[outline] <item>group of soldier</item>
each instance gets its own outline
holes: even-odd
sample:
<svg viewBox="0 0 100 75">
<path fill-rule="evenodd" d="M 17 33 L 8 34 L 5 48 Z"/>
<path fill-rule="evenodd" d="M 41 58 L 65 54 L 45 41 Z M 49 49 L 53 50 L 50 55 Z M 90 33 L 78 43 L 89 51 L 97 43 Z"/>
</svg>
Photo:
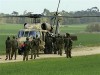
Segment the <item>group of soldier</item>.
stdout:
<svg viewBox="0 0 100 75">
<path fill-rule="evenodd" d="M 33 40 L 30 42 L 28 37 L 27 37 L 25 42 L 21 45 L 22 52 L 21 52 L 23 55 L 23 61 L 27 60 L 26 61 L 28 60 L 29 51 L 31 50 L 31 58 L 29 59 L 33 59 L 33 55 L 34 55 L 34 59 L 37 57 L 35 56 L 39 57 L 39 45 L 41 41 L 40 40 L 36 34 L 36 38 L 34 37 L 33 36 Z M 12 60 L 14 54 L 15 56 L 15 61 L 16 59 L 17 51 L 19 48 L 18 47 L 18 43 L 16 38 L 15 37 L 14 35 L 12 41 L 8 35 L 6 42 L 5 40 L 6 48 L 6 59 L 4 60 L 10 59 L 8 60 Z M 20 53 L 19 50 L 18 53 Z"/>
<path fill-rule="evenodd" d="M 34 55 L 34 59 L 37 57 L 39 57 L 39 44 L 41 43 L 40 38 L 39 39 L 37 34 L 35 39 L 35 37 L 32 38 L 34 39 L 30 42 L 28 37 L 27 36 L 25 43 L 24 41 L 24 46 L 23 57 L 23 61 L 26 60 L 27 62 L 29 53 L 30 49 L 31 51 L 31 58 L 29 59 L 33 59 L 33 55 Z"/>
<path fill-rule="evenodd" d="M 6 48 L 6 59 L 4 60 L 10 59 L 8 60 L 12 60 L 13 56 L 14 54 L 15 56 L 15 61 L 16 59 L 17 52 L 18 44 L 18 43 L 14 35 L 12 39 L 8 36 L 6 42 L 5 40 Z"/>
<path fill-rule="evenodd" d="M 47 54 L 52 54 L 52 53 L 61 55 L 62 57 L 62 53 L 63 49 L 65 49 L 65 53 L 67 58 L 69 58 L 70 57 L 71 59 L 71 54 L 72 44 L 72 40 L 69 33 L 66 33 L 66 35 L 64 37 L 59 34 L 55 36 L 51 36 L 51 34 L 47 33 L 45 37 L 45 46 L 44 53 Z M 41 42 L 40 37 L 39 39 L 37 34 L 36 37 L 33 37 L 32 41 L 29 41 L 29 39 L 27 36 L 26 40 L 21 47 L 23 51 L 22 53 L 23 55 L 23 61 L 28 60 L 29 51 L 32 51 L 30 52 L 31 54 L 31 58 L 29 59 L 33 59 L 33 55 L 35 60 L 36 57 L 39 57 L 39 49 L 40 51 L 39 46 Z M 18 47 L 18 43 L 16 38 L 14 35 L 12 39 L 9 37 L 7 37 L 7 39 L 5 43 L 6 45 L 6 59 L 4 60 L 10 59 L 8 60 L 12 60 L 14 54 L 15 56 L 14 60 L 15 59 L 16 60 L 17 51 Z"/>
<path fill-rule="evenodd" d="M 53 36 L 48 33 L 47 32 L 45 39 L 45 53 L 50 54 L 55 53 L 53 54 L 57 54 L 62 56 L 62 52 L 64 48 L 66 56 L 68 59 L 70 57 L 71 59 L 71 55 L 72 43 L 73 43 L 69 33 L 65 33 L 67 34 L 64 36 L 60 35 L 60 34 Z"/>
</svg>

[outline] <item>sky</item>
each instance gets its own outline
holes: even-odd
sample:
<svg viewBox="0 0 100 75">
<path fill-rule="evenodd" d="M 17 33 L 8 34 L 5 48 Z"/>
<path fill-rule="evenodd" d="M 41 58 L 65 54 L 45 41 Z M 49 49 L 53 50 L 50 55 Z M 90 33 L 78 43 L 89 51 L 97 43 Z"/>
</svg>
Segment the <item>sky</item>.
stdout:
<svg viewBox="0 0 100 75">
<path fill-rule="evenodd" d="M 32 12 L 36 14 L 37 13 L 42 13 L 45 8 L 51 11 L 52 12 L 57 10 L 57 8 L 59 0 L 0 0 L 0 13 L 5 13 L 10 14 L 14 11 L 16 11 L 20 13 L 18 14 L 23 14 L 23 13 L 26 9 L 28 12 Z M 60 6 L 59 7 L 59 11 L 60 11 L 64 10 L 69 12 L 72 11 L 79 11 L 89 9 L 87 8 L 98 7 L 100 10 L 100 0 L 61 0 Z"/>
</svg>

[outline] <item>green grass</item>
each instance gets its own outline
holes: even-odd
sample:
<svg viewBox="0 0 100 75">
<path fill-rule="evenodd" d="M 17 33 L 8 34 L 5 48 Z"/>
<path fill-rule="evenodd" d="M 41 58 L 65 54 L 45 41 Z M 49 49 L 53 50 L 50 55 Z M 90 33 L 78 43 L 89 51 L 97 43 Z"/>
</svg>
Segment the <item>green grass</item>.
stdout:
<svg viewBox="0 0 100 75">
<path fill-rule="evenodd" d="M 0 24 L 0 54 L 5 54 L 5 41 L 8 35 L 9 36 L 12 38 L 13 35 L 16 35 L 16 37 L 19 30 L 20 29 L 24 28 L 23 27 L 23 25 L 19 24 Z"/>
<path fill-rule="evenodd" d="M 22 24 L 1 24 L 0 27 L 0 36 L 1 34 L 4 35 L 4 34 L 6 35 L 10 34 L 9 35 L 15 34 L 13 35 L 17 34 L 18 30 L 24 27 L 23 26 Z"/>
<path fill-rule="evenodd" d="M 0 64 L 0 73 L 3 75 L 100 75 L 100 55 L 93 55 L 89 56 L 85 56 L 77 57 L 73 57 L 72 59 L 68 58 L 70 59 L 64 58 L 54 58 L 50 59 L 52 58 L 44 59 L 38 59 L 25 62 L 8 63 Z"/>
<path fill-rule="evenodd" d="M 65 25 L 65 26 L 60 28 L 60 31 L 64 33 L 68 32 L 69 33 L 76 33 L 85 32 L 86 26 L 89 24 L 80 24 L 76 25 Z"/>
<path fill-rule="evenodd" d="M 74 42 L 75 47 L 76 46 L 80 45 L 85 46 L 99 46 L 100 44 L 100 33 L 78 33 L 76 34 L 78 38 L 78 40 Z"/>
</svg>

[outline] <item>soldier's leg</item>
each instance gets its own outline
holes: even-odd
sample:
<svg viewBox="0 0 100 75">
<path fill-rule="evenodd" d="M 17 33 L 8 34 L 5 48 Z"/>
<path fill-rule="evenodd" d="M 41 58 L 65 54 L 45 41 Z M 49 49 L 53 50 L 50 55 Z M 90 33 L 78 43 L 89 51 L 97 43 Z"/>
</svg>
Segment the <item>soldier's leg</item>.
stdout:
<svg viewBox="0 0 100 75">
<path fill-rule="evenodd" d="M 71 59 L 70 48 L 68 48 L 68 49 L 68 57 L 70 57 Z"/>
<path fill-rule="evenodd" d="M 26 61 L 28 61 L 28 59 L 29 51 L 27 51 L 26 57 Z"/>
<path fill-rule="evenodd" d="M 57 53 L 59 56 L 59 48 L 57 46 Z"/>
<path fill-rule="evenodd" d="M 69 57 L 72 58 L 71 53 L 71 48 L 69 51 Z"/>
<path fill-rule="evenodd" d="M 36 50 L 34 48 L 34 60 L 36 57 Z"/>
<path fill-rule="evenodd" d="M 54 49 L 54 54 L 57 54 L 56 49 Z"/>
<path fill-rule="evenodd" d="M 25 61 L 26 55 L 25 51 L 23 54 L 23 61 Z"/>
<path fill-rule="evenodd" d="M 8 58 L 8 49 L 6 49 L 6 59 L 5 60 L 9 59 Z"/>
<path fill-rule="evenodd" d="M 60 55 L 60 47 L 58 47 L 58 55 Z"/>
<path fill-rule="evenodd" d="M 17 48 L 15 51 L 15 59 L 16 61 L 17 53 Z"/>
<path fill-rule="evenodd" d="M 48 54 L 50 54 L 50 49 L 51 49 L 49 45 L 48 47 Z"/>
<path fill-rule="evenodd" d="M 14 49 L 12 49 L 11 56 L 11 60 L 12 60 L 14 53 Z"/>
<path fill-rule="evenodd" d="M 53 48 L 51 45 L 50 50 L 50 54 L 52 54 Z"/>
<path fill-rule="evenodd" d="M 68 59 L 69 56 L 68 47 L 66 53 Z"/>
<path fill-rule="evenodd" d="M 23 56 L 23 61 L 25 61 L 25 56 Z"/>
<path fill-rule="evenodd" d="M 28 61 L 28 54 L 26 57 L 26 61 Z"/>
<path fill-rule="evenodd" d="M 60 49 L 60 54 L 62 57 L 62 49 Z"/>
<path fill-rule="evenodd" d="M 37 48 L 37 57 L 39 57 L 39 48 Z"/>
<path fill-rule="evenodd" d="M 29 59 L 33 59 L 33 49 L 31 49 L 31 58 Z"/>
<path fill-rule="evenodd" d="M 67 53 L 67 48 L 65 48 L 65 53 L 67 58 L 68 58 Z"/>
<path fill-rule="evenodd" d="M 11 60 L 11 49 L 9 48 L 8 52 L 9 60 Z"/>
<path fill-rule="evenodd" d="M 57 54 L 57 47 L 55 43 L 54 48 L 54 54 Z"/>
</svg>

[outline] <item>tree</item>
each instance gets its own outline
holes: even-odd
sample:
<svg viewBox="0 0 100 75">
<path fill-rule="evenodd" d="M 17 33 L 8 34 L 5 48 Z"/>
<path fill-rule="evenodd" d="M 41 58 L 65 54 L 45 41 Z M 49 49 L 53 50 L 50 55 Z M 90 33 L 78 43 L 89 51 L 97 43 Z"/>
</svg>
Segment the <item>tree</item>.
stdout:
<svg viewBox="0 0 100 75">
<path fill-rule="evenodd" d="M 13 15 L 18 16 L 19 13 L 17 11 L 13 11 L 12 14 Z"/>
</svg>

